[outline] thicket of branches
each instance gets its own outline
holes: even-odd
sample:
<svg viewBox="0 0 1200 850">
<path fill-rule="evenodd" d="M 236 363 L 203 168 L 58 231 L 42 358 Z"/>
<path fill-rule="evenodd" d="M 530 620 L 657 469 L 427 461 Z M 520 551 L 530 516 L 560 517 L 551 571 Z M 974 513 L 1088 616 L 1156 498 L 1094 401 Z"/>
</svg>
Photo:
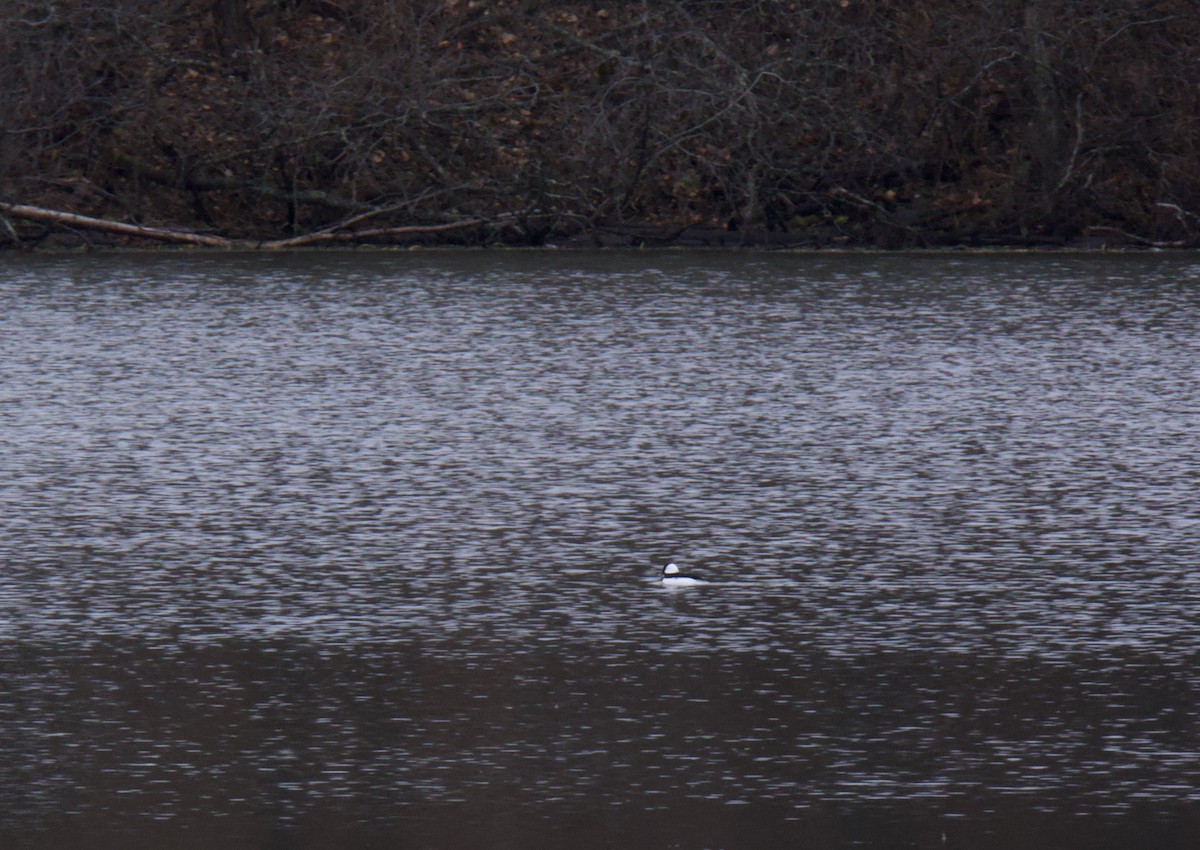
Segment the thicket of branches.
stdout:
<svg viewBox="0 0 1200 850">
<path fill-rule="evenodd" d="M 248 239 L 426 239 L 537 244 L 549 239 L 612 242 L 656 238 L 899 245 L 1064 242 L 1085 239 L 1152 244 L 1195 244 L 1200 236 L 1200 9 L 1194 0 L 657 0 L 561 3 L 538 0 L 6 0 L 0 17 L 0 241 L 31 243 L 69 224 L 28 213 L 31 208 Z"/>
</svg>

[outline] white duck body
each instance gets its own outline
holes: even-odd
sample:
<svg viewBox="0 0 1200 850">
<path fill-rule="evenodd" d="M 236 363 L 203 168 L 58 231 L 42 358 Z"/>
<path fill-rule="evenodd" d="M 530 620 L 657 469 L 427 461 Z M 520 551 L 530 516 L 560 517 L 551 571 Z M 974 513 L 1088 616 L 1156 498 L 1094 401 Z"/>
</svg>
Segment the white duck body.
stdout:
<svg viewBox="0 0 1200 850">
<path fill-rule="evenodd" d="M 695 576 L 682 574 L 676 564 L 672 562 L 667 564 L 663 569 L 660 581 L 663 586 L 670 588 L 695 586 L 708 584 L 708 582 Z"/>
</svg>

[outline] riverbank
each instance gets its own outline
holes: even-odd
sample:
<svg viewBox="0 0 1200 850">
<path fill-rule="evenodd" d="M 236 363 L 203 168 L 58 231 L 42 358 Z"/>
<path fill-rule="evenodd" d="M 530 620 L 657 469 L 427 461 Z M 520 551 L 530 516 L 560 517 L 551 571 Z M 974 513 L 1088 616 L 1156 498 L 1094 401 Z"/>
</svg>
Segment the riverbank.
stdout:
<svg viewBox="0 0 1200 850">
<path fill-rule="evenodd" d="M 1028 247 L 1195 247 L 1200 240 L 1200 89 L 1178 84 L 1200 60 L 1200 19 L 1170 2 L 1014 3 L 739 2 L 530 3 L 526 0 L 470 0 L 340 3 L 327 0 L 147 0 L 136 15 L 83 0 L 46 5 L 11 3 L 0 13 L 0 128 L 0 247 L 105 246 L 141 240 L 219 247 L 293 248 L 320 244 L 825 248 Z"/>
<path fill-rule="evenodd" d="M 872 227 L 836 225 L 815 226 L 793 231 L 741 230 L 704 226 L 676 227 L 596 224 L 584 231 L 545 234 L 535 241 L 486 222 L 468 222 L 460 226 L 406 226 L 368 231 L 329 229 L 303 235 L 259 240 L 219 236 L 178 227 L 164 227 L 100 219 L 38 208 L 25 222 L 15 223 L 12 208 L 0 203 L 0 235 L 0 251 L 144 250 L 171 251 L 183 249 L 242 251 L 276 251 L 362 248 L 366 249 L 453 248 L 594 250 L 599 249 L 642 249 L 808 251 L 944 250 L 979 251 L 1092 251 L 1182 249 L 1194 247 L 1188 240 L 1161 243 L 1106 229 L 1070 238 L 1049 236 L 1012 239 L 979 232 L 968 236 L 951 232 L 898 230 L 885 224 Z"/>
</svg>

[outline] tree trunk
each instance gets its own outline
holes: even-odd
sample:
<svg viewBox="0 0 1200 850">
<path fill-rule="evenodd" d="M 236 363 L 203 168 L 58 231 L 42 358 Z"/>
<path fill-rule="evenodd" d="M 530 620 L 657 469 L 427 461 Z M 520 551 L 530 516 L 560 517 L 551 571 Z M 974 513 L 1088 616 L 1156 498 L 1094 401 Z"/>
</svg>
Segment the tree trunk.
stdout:
<svg viewBox="0 0 1200 850">
<path fill-rule="evenodd" d="M 1049 196 L 1062 176 L 1065 135 L 1063 102 L 1057 81 L 1054 58 L 1048 46 L 1046 36 L 1046 24 L 1049 0 L 1030 0 L 1024 8 L 1024 35 L 1031 71 L 1030 81 L 1034 105 L 1029 128 L 1029 148 L 1033 157 L 1034 167 L 1030 177 L 1031 187 L 1041 194 L 1047 207 L 1052 206 L 1054 200 Z"/>
<path fill-rule="evenodd" d="M 213 34 L 218 48 L 224 57 L 231 58 L 254 46 L 255 32 L 245 0 L 212 0 L 211 10 L 213 21 Z"/>
</svg>

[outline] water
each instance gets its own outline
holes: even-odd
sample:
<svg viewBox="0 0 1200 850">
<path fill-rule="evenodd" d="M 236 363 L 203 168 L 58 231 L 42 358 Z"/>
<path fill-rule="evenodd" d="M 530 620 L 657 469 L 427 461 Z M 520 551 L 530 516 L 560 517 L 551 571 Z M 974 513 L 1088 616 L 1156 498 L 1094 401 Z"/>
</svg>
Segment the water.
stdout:
<svg viewBox="0 0 1200 850">
<path fill-rule="evenodd" d="M 1200 740 L 1197 736 L 1200 574 L 1200 261 L 1191 256 L 806 256 L 350 253 L 344 255 L 7 258 L 0 271 L 0 841 L 7 847 L 563 847 L 1193 847 L 1200 836 Z M 654 581 L 669 559 L 713 584 L 669 593 Z"/>
</svg>

